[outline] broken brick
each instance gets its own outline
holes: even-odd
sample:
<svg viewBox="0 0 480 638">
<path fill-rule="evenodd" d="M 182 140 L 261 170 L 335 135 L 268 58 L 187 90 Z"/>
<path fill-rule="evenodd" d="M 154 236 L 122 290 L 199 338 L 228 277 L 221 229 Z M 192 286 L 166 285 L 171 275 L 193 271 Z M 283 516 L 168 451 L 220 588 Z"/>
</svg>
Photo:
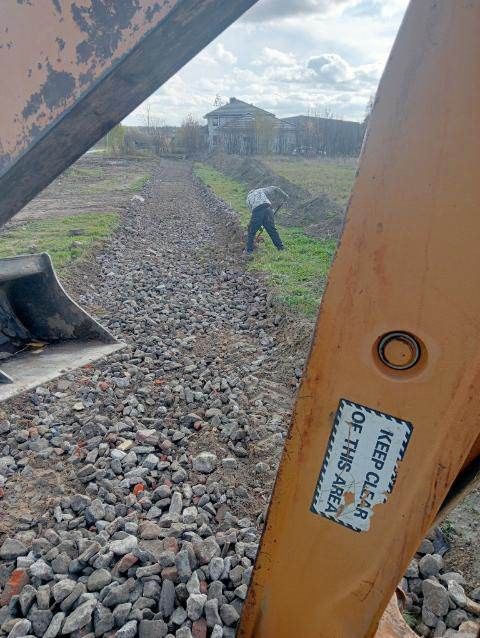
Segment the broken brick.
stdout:
<svg viewBox="0 0 480 638">
<path fill-rule="evenodd" d="M 25 585 L 29 583 L 29 577 L 27 571 L 24 569 L 15 569 L 10 576 L 0 597 L 0 606 L 8 605 L 13 596 L 19 595 Z"/>
</svg>

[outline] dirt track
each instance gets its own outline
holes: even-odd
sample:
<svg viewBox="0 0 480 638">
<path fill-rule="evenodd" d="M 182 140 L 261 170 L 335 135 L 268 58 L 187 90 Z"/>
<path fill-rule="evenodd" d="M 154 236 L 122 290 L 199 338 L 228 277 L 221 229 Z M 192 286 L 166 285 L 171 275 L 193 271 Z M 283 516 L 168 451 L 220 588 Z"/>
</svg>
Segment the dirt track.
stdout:
<svg viewBox="0 0 480 638">
<path fill-rule="evenodd" d="M 81 158 L 61 175 L 16 215 L 13 224 L 30 219 L 50 218 L 87 212 L 114 212 L 124 209 L 132 195 L 131 187 L 135 184 L 135 180 L 149 175 L 153 169 L 155 163 L 150 159 L 144 158 L 128 159 L 117 157 L 105 158 L 102 154 L 90 153 Z"/>
</svg>

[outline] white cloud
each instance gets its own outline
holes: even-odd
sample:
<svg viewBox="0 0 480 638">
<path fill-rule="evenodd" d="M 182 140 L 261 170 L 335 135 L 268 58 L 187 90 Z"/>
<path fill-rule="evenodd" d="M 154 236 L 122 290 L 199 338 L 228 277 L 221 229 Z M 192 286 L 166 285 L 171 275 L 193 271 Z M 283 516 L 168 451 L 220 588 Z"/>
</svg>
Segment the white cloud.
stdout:
<svg viewBox="0 0 480 638">
<path fill-rule="evenodd" d="M 339 55 L 335 53 L 326 53 L 319 56 L 311 57 L 308 63 L 308 68 L 313 70 L 321 82 L 332 83 L 336 83 L 347 82 L 353 80 L 355 76 L 355 72 L 348 62 Z"/>
<path fill-rule="evenodd" d="M 247 21 L 258 22 L 268 21 L 269 22 L 276 21 L 295 16 L 313 14 L 328 14 L 337 13 L 350 6 L 354 6 L 362 0 L 260 0 L 256 5 L 245 14 L 243 20 Z"/>
<path fill-rule="evenodd" d="M 265 79 L 272 82 L 281 82 L 298 83 L 311 82 L 317 77 L 313 70 L 299 64 L 294 65 L 296 66 L 282 67 L 270 67 L 265 70 L 262 76 Z"/>
<path fill-rule="evenodd" d="M 256 9 L 266 12 L 270 6 L 275 20 L 245 18 L 228 29 L 150 98 L 151 109 L 156 117 L 171 124 L 179 124 L 189 112 L 202 120 L 203 115 L 211 110 L 217 93 L 225 100 L 232 96 L 258 105 L 283 117 L 313 112 L 323 113 L 326 108 L 344 119 L 363 119 L 367 102 L 375 91 L 403 13 L 407 0 L 287 0 L 260 0 Z M 141 107 L 126 119 L 127 124 L 141 124 Z"/>
<path fill-rule="evenodd" d="M 212 64 L 225 63 L 230 65 L 237 63 L 237 57 L 220 42 L 217 42 L 203 50 L 196 58 L 207 64 Z"/>
<path fill-rule="evenodd" d="M 262 49 L 261 55 L 252 63 L 257 66 L 262 66 L 268 64 L 275 64 L 281 66 L 292 66 L 298 64 L 294 53 L 281 51 L 267 46 Z"/>
<path fill-rule="evenodd" d="M 237 57 L 230 51 L 226 49 L 222 43 L 215 43 L 215 50 L 217 58 L 220 62 L 225 62 L 229 64 L 235 64 L 237 61 Z"/>
</svg>

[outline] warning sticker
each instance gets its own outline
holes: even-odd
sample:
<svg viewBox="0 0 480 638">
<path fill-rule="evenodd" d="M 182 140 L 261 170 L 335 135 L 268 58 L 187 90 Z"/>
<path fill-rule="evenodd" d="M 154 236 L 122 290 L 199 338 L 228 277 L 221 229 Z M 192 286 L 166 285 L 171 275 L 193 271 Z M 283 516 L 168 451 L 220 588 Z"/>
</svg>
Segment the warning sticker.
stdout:
<svg viewBox="0 0 480 638">
<path fill-rule="evenodd" d="M 339 404 L 328 446 L 312 503 L 311 511 L 358 532 L 368 531 L 375 506 L 386 502 L 394 487 L 398 462 L 403 459 L 413 430 L 411 423 L 361 405 L 342 399 Z"/>
</svg>

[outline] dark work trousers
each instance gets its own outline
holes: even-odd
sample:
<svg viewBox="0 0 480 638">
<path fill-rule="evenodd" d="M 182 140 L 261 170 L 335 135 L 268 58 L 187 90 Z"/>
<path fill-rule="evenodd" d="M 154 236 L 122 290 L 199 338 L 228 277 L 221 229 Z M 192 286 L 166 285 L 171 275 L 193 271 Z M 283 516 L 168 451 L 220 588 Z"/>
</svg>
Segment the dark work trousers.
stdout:
<svg viewBox="0 0 480 638">
<path fill-rule="evenodd" d="M 283 244 L 275 225 L 274 212 L 271 206 L 264 204 L 253 210 L 250 222 L 248 227 L 247 246 L 246 248 L 247 252 L 253 252 L 255 235 L 260 229 L 263 226 L 269 235 L 273 243 L 277 249 L 282 250 L 283 248 Z"/>
</svg>

